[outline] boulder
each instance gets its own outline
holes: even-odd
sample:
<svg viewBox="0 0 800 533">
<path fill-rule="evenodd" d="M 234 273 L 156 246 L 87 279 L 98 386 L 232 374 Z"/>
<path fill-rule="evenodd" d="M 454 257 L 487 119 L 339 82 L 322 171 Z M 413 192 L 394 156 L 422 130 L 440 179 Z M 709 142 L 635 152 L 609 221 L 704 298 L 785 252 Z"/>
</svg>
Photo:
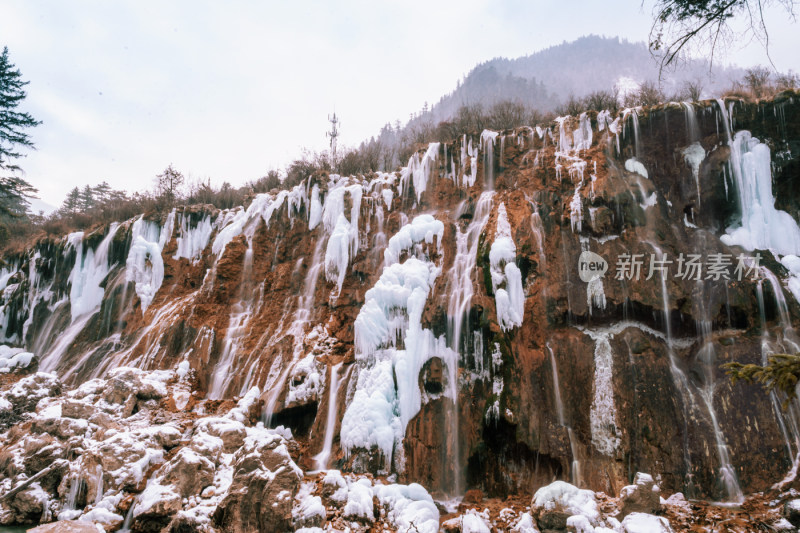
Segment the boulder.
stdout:
<svg viewBox="0 0 800 533">
<path fill-rule="evenodd" d="M 513 526 L 512 531 L 516 533 L 539 533 L 539 531 L 535 525 L 532 516 L 528 513 L 523 513 L 519 518 L 515 525 Z"/>
<path fill-rule="evenodd" d="M 621 524 L 623 533 L 673 533 L 671 526 L 666 518 L 660 517 L 645 513 L 634 512 L 625 517 Z"/>
<path fill-rule="evenodd" d="M 35 433 L 55 435 L 53 436 L 63 439 L 85 434 L 89 424 L 86 420 L 63 417 L 38 417 L 34 419 L 31 430 Z"/>
<path fill-rule="evenodd" d="M 115 423 L 113 418 L 109 414 L 102 412 L 97 412 L 89 417 L 87 421 L 91 424 L 94 424 L 105 430 L 105 429 L 116 428 L 117 424 Z"/>
<path fill-rule="evenodd" d="M 149 483 L 139 499 L 133 510 L 133 518 L 132 531 L 144 533 L 158 533 L 170 523 L 176 513 L 182 509 L 182 499 L 172 486 L 165 486 L 153 481 Z"/>
<path fill-rule="evenodd" d="M 347 501 L 344 507 L 342 515 L 345 519 L 360 522 L 365 525 L 374 522 L 373 492 L 368 479 L 362 479 L 351 484 L 348 491 Z"/>
<path fill-rule="evenodd" d="M 246 430 L 244 424 L 235 420 L 224 418 L 205 418 L 197 421 L 196 426 L 196 431 L 209 434 L 222 440 L 224 453 L 232 453 L 242 446 L 246 435 Z"/>
<path fill-rule="evenodd" d="M 479 489 L 471 489 L 467 490 L 462 501 L 464 503 L 470 504 L 474 504 L 479 505 L 483 500 L 483 492 Z"/>
<path fill-rule="evenodd" d="M 163 465 L 155 475 L 160 483 L 174 486 L 176 491 L 183 499 L 190 496 L 200 494 L 202 490 L 213 482 L 215 470 L 214 464 L 206 458 L 199 455 L 193 450 L 189 448 L 182 448 L 172 459 Z"/>
<path fill-rule="evenodd" d="M 169 533 L 193 533 L 204 530 L 207 525 L 197 517 L 187 513 L 179 512 L 173 519 L 166 530 Z"/>
<path fill-rule="evenodd" d="M 786 502 L 783 508 L 783 515 L 790 523 L 796 527 L 800 528 L 800 499 L 794 499 Z"/>
<path fill-rule="evenodd" d="M 252 531 L 271 532 L 292 531 L 292 505 L 302 478 L 302 472 L 292 460 L 287 448 L 285 439 L 272 431 L 263 429 L 246 439 L 233 458 L 233 476 L 231 485 L 227 494 L 220 503 L 213 515 L 213 521 L 216 528 L 225 533 L 240 533 Z"/>
<path fill-rule="evenodd" d="M 442 522 L 441 526 L 441 530 L 445 533 L 461 533 L 462 529 L 461 516 L 459 516 Z"/>
<path fill-rule="evenodd" d="M 30 412 L 34 411 L 38 402 L 44 398 L 58 396 L 62 391 L 62 386 L 56 375 L 42 372 L 37 373 L 22 379 L 16 383 L 11 389 L 0 396 L 8 402 L 16 412 Z"/>
<path fill-rule="evenodd" d="M 195 432 L 188 446 L 200 455 L 214 461 L 216 463 L 223 449 L 224 444 L 221 438 L 202 432 Z"/>
<path fill-rule="evenodd" d="M 599 525 L 600 515 L 594 493 L 589 490 L 584 490 L 563 481 L 557 481 L 551 484 L 541 488 L 536 492 L 531 503 L 531 511 L 541 529 L 566 529 L 568 519 L 575 515 L 584 516 L 592 526 Z"/>
<path fill-rule="evenodd" d="M 108 474 L 103 477 L 106 488 L 132 490 L 140 486 L 144 474 L 151 465 L 161 463 L 166 449 L 176 446 L 180 442 L 181 433 L 176 427 L 169 425 L 157 425 L 147 428 L 116 433 L 100 443 L 89 448 L 80 460 L 82 464 L 81 469 L 85 476 L 94 475 L 99 465 L 102 471 Z"/>
<path fill-rule="evenodd" d="M 13 514 L 14 521 L 22 523 L 38 522 L 43 513 L 44 506 L 49 499 L 48 493 L 44 492 L 38 483 L 35 483 L 17 493 L 7 501 L 3 502 Z"/>
<path fill-rule="evenodd" d="M 633 512 L 653 514 L 661 510 L 660 488 L 655 483 L 652 476 L 641 472 L 636 474 L 633 485 L 624 486 L 620 493 L 620 503 L 621 515 L 624 517 Z"/>
<path fill-rule="evenodd" d="M 797 532 L 797 528 L 790 522 L 785 518 L 781 518 L 774 522 L 770 526 L 772 531 L 780 532 L 795 533 Z"/>
<path fill-rule="evenodd" d="M 111 374 L 102 393 L 102 397 L 107 403 L 112 404 L 122 405 L 122 415 L 126 417 L 132 414 L 138 401 L 157 400 L 167 396 L 167 388 L 163 381 L 159 381 L 157 373 L 146 373 L 137 369 L 121 367 L 111 371 Z"/>
<path fill-rule="evenodd" d="M 581 515 L 575 515 L 568 518 L 566 523 L 568 531 L 571 533 L 595 533 L 595 528 L 591 525 L 589 521 L 585 516 Z"/>
<path fill-rule="evenodd" d="M 65 399 L 61 406 L 62 412 L 62 416 L 72 418 L 88 420 L 98 411 L 96 407 L 88 403 L 71 399 Z"/>
<path fill-rule="evenodd" d="M 103 530 L 89 522 L 76 521 L 72 520 L 63 520 L 39 526 L 28 530 L 28 533 L 98 533 Z"/>
<path fill-rule="evenodd" d="M 80 516 L 80 520 L 84 522 L 89 522 L 98 523 L 104 526 L 105 529 L 112 530 L 116 530 L 120 528 L 124 521 L 124 517 L 119 514 L 102 507 L 96 507 Z"/>
<path fill-rule="evenodd" d="M 292 512 L 294 529 L 318 527 L 322 527 L 326 519 L 327 513 L 326 509 L 323 505 L 320 497 L 307 494 L 301 493 L 298 497 L 298 501 Z"/>
<path fill-rule="evenodd" d="M 348 493 L 346 481 L 338 470 L 329 470 L 323 479 L 321 495 L 326 506 L 336 507 L 344 503 L 347 499 Z"/>
</svg>

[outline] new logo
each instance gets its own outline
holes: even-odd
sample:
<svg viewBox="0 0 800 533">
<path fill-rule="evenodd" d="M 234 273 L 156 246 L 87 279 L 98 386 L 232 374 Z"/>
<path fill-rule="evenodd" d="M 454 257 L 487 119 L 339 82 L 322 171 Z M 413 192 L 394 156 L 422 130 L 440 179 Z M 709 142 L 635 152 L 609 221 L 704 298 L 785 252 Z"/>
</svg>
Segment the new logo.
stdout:
<svg viewBox="0 0 800 533">
<path fill-rule="evenodd" d="M 602 256 L 590 251 L 583 251 L 579 257 L 578 268 L 579 276 L 581 280 L 587 283 L 604 276 L 608 269 L 608 263 Z"/>
</svg>

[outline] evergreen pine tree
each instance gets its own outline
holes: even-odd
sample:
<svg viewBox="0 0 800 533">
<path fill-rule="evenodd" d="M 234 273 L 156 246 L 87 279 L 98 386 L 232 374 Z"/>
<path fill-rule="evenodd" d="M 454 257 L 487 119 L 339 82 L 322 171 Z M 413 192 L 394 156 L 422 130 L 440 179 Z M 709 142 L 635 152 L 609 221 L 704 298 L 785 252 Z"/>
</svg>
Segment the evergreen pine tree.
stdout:
<svg viewBox="0 0 800 533">
<path fill-rule="evenodd" d="M 0 58 L 0 170 L 15 171 L 20 168 L 10 161 L 22 155 L 17 151 L 19 147 L 33 147 L 33 143 L 23 129 L 41 124 L 29 114 L 15 110 L 27 94 L 22 88 L 29 83 L 21 80 L 21 73 L 9 60 L 7 47 L 4 47 Z M 26 197 L 33 197 L 37 190 L 20 177 L 10 176 L 0 176 L 0 216 L 11 216 L 15 217 L 24 215 L 28 205 Z"/>
<path fill-rule="evenodd" d="M 98 185 L 93 188 L 93 194 L 94 200 L 96 205 L 103 205 L 111 199 L 112 189 L 109 184 L 105 180 Z"/>
<path fill-rule="evenodd" d="M 93 208 L 95 204 L 94 192 L 91 186 L 86 185 L 80 193 L 80 204 L 82 211 L 86 212 Z"/>
<path fill-rule="evenodd" d="M 80 191 L 78 187 L 74 187 L 68 194 L 63 203 L 61 209 L 63 213 L 73 214 L 79 212 L 81 208 L 81 195 Z"/>
</svg>

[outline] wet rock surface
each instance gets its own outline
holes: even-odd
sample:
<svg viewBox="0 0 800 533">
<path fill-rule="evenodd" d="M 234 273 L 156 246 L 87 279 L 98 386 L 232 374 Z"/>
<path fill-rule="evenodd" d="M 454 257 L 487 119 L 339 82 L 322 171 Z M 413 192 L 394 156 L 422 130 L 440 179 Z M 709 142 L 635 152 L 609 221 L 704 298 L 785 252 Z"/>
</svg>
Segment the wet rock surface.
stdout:
<svg viewBox="0 0 800 533">
<path fill-rule="evenodd" d="M 353 523 L 361 529 L 408 518 L 390 515 L 400 501 L 426 519 L 429 501 L 412 490 L 391 496 L 375 484 L 390 478 L 408 488 L 418 483 L 440 501 L 478 489 L 484 498 L 453 514 L 450 527 L 566 528 L 573 513 L 530 506 L 530 497 L 557 479 L 595 495 L 601 519 L 591 527 L 614 529 L 634 512 L 667 518 L 674 529 L 719 513 L 738 521 L 739 511 L 703 507 L 695 500 L 729 501 L 769 490 L 794 466 L 797 407 L 782 412 L 756 385 L 731 384 L 719 365 L 730 361 L 761 363 L 768 354 L 794 349 L 800 309 L 792 289 L 797 280 L 784 254 L 762 250 L 761 279 L 680 279 L 672 262 L 668 276 L 648 272 L 651 260 L 689 254 L 750 254 L 722 238 L 741 218 L 729 161 L 736 155 L 726 130 L 733 109 L 736 129 L 748 129 L 771 147 L 776 207 L 796 217 L 798 201 L 791 185 L 798 158 L 800 100 L 796 95 L 758 104 L 708 102 L 624 111 L 617 117 L 589 113 L 536 128 L 461 136 L 453 142 L 420 147 L 403 171 L 348 178 L 316 173 L 292 190 L 256 196 L 248 205 L 220 212 L 205 205 L 145 216 L 69 238 L 44 240 L 0 266 L 10 274 L 0 295 L 4 342 L 34 353 L 31 365 L 0 374 L 1 493 L 60 460 L 70 461 L 69 471 L 49 473 L 3 507 L 3 522 L 44 520 L 42 515 L 83 510 L 111 522 L 122 515 L 133 531 L 202 528 L 239 532 L 272 524 L 287 529 Z M 71 290 L 79 243 L 107 252 L 100 304 L 82 316 L 71 315 L 89 303 Z M 595 252 L 610 264 L 602 283 L 581 281 L 577 265 L 583 251 Z M 617 257 L 640 255 L 644 272 L 636 279 L 615 279 Z M 636 472 L 649 472 L 664 495 L 686 494 L 687 500 L 663 504 Z M 343 471 L 342 483 L 302 474 L 318 468 Z M 783 496 L 778 503 L 753 510 L 770 525 Z M 496 503 L 521 500 L 501 521 Z M 608 511 L 600 494 L 621 495 Z"/>
</svg>

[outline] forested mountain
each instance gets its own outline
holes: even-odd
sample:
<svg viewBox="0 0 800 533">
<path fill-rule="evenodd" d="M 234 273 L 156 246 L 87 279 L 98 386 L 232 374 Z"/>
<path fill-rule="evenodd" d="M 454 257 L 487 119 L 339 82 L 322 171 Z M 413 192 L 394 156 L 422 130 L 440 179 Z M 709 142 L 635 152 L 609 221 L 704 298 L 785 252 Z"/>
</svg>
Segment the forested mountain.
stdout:
<svg viewBox="0 0 800 533">
<path fill-rule="evenodd" d="M 487 107 L 498 101 L 513 100 L 543 111 L 552 111 L 571 95 L 581 97 L 594 91 L 611 89 L 616 85 L 659 81 L 659 67 L 644 43 L 633 43 L 616 37 L 584 36 L 572 42 L 566 42 L 516 59 L 496 58 L 476 66 L 458 84 L 454 91 L 444 96 L 432 107 L 431 112 L 435 120 L 442 120 L 453 116 L 460 106 L 480 103 Z M 712 71 L 707 61 L 692 61 L 681 64 L 675 71 L 664 72 L 661 81 L 661 88 L 666 95 L 678 94 L 686 81 L 700 82 L 707 94 L 715 94 L 728 88 L 733 80 L 742 78 L 743 69 L 714 66 Z"/>
</svg>

